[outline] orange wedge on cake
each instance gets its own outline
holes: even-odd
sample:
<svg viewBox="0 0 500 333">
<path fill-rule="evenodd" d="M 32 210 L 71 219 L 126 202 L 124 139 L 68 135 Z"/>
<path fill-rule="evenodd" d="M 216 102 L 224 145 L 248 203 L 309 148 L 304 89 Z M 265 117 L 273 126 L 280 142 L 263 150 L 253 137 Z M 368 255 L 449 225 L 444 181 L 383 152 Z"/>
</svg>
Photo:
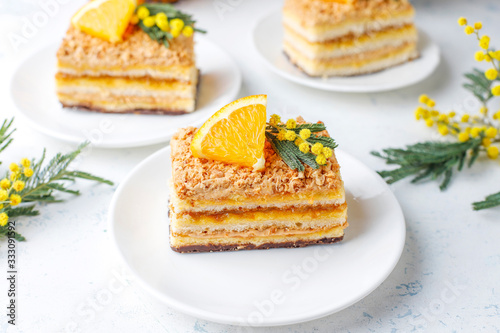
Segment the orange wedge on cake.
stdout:
<svg viewBox="0 0 500 333">
<path fill-rule="evenodd" d="M 136 0 L 93 0 L 80 9 L 73 17 L 71 21 L 74 26 L 80 30 L 92 36 L 114 43 L 121 41 L 125 31 L 135 10 L 136 4 Z"/>
<path fill-rule="evenodd" d="M 265 165 L 264 151 L 265 139 L 267 95 L 255 95 L 239 99 L 225 106 L 217 112 L 202 125 L 194 136 L 191 145 L 191 150 L 194 157 L 221 161 L 251 167 L 255 170 L 262 170 Z"/>
</svg>

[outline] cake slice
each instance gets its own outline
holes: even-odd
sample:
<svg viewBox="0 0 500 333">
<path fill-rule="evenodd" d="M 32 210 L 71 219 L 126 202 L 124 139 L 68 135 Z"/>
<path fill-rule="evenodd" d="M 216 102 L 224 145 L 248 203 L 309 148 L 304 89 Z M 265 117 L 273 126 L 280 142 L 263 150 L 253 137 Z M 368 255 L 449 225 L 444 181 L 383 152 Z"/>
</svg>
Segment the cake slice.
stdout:
<svg viewBox="0 0 500 333">
<path fill-rule="evenodd" d="M 56 91 L 59 100 L 64 107 L 78 107 L 100 112 L 121 113 L 140 113 L 181 114 L 195 111 L 199 70 L 196 67 L 192 29 L 188 34 L 182 33 L 165 43 L 160 40 L 154 40 L 146 32 L 143 20 L 129 25 L 120 42 L 112 42 L 92 35 L 77 28 L 74 23 L 69 29 L 57 53 Z M 171 5 L 156 5 L 157 6 L 166 6 L 172 10 Z M 156 16 L 151 16 L 154 23 Z M 170 29 L 167 22 L 166 29 Z"/>
<path fill-rule="evenodd" d="M 333 0 L 286 0 L 283 11 L 284 37 L 283 47 L 285 53 L 293 63 L 310 76 L 350 76 L 374 72 L 409 61 L 418 57 L 417 45 L 418 33 L 413 21 L 415 12 L 412 6 L 408 0 L 356 0 L 349 1 Z"/>
<path fill-rule="evenodd" d="M 285 247 L 301 247 L 309 245 L 333 243 L 342 240 L 347 223 L 347 208 L 343 183 L 340 173 L 340 167 L 333 152 L 317 169 L 306 165 L 300 171 L 289 166 L 273 148 L 271 137 L 267 136 L 263 150 L 265 164 L 262 170 L 221 161 L 193 157 L 191 146 L 197 129 L 192 127 L 181 129 L 172 137 L 171 144 L 172 176 L 170 186 L 170 202 L 169 206 L 170 228 L 170 245 L 173 250 L 181 253 L 216 251 L 227 251 L 249 249 L 263 249 Z M 328 132 L 322 131 L 321 136 L 328 137 Z M 299 125 L 304 121 L 299 117 Z"/>
</svg>

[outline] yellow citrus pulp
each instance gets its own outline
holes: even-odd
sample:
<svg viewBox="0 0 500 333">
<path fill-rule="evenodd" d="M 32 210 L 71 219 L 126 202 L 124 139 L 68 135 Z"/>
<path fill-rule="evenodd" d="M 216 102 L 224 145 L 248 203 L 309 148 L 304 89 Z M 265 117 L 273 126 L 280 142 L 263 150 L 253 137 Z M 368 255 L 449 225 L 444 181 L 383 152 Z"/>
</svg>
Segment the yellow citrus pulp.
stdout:
<svg viewBox="0 0 500 333">
<path fill-rule="evenodd" d="M 71 22 L 75 27 L 88 34 L 114 43 L 122 40 L 122 37 L 128 25 L 135 10 L 136 4 L 136 0 L 93 0 L 88 3 L 77 12 L 73 17 Z"/>
<path fill-rule="evenodd" d="M 191 144 L 191 149 L 193 156 L 200 158 L 204 158 L 226 162 L 254 168 L 254 170 L 262 170 L 265 166 L 264 150 L 265 138 L 267 95 L 255 95 L 239 99 L 227 105 L 218 111 L 213 115 L 199 128 L 194 137 Z"/>
</svg>

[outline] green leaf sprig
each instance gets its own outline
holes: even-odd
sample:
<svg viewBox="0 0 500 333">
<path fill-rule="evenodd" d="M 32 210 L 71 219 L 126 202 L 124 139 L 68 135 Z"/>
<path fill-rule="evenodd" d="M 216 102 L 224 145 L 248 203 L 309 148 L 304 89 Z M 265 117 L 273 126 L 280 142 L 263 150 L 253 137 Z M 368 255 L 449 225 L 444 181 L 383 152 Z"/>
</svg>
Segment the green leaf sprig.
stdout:
<svg viewBox="0 0 500 333">
<path fill-rule="evenodd" d="M 278 115 L 272 115 L 266 127 L 266 137 L 269 142 L 275 151 L 291 169 L 302 171 L 306 170 L 304 164 L 316 169 L 327 163 L 327 159 L 333 155 L 333 150 L 338 146 L 331 137 L 315 134 L 326 130 L 325 125 L 321 123 L 311 124 L 312 123 L 299 124 L 293 119 L 289 119 L 284 125 Z"/>
<path fill-rule="evenodd" d="M 89 143 L 82 143 L 75 151 L 65 154 L 58 153 L 47 163 L 45 163 L 46 154 L 44 149 L 41 157 L 37 160 L 22 159 L 21 164 L 13 163 L 9 166 L 10 171 L 6 173 L 4 178 L 0 180 L 0 237 L 5 236 L 9 233 L 7 222 L 22 216 L 36 216 L 41 212 L 36 208 L 37 203 L 53 203 L 64 201 L 57 197 L 57 193 L 67 193 L 73 195 L 80 195 L 79 191 L 67 187 L 79 179 L 85 179 L 113 186 L 113 182 L 86 172 L 74 170 L 69 170 L 70 165 Z M 13 121 L 5 121 L 0 130 L 0 146 L 4 148 L 13 140 L 9 138 L 13 131 L 6 134 Z M 21 234 L 16 233 L 15 238 L 20 241 L 26 240 Z"/>
<path fill-rule="evenodd" d="M 410 145 L 403 149 L 390 148 L 384 149 L 382 153 L 376 152 L 371 152 L 372 155 L 379 157 L 385 160 L 387 164 L 398 165 L 399 167 L 393 170 L 379 171 L 380 176 L 386 179 L 387 183 L 391 184 L 410 176 L 416 176 L 412 179 L 412 183 L 430 179 L 434 180 L 442 178 L 440 189 L 445 190 L 448 186 L 451 180 L 454 170 L 461 171 L 468 158 L 467 166 L 471 167 L 477 159 L 482 140 L 482 138 L 477 138 L 463 143 L 443 142 L 427 142 Z"/>
<path fill-rule="evenodd" d="M 463 84 L 463 87 L 468 90 L 484 105 L 495 96 L 492 93 L 492 85 L 494 81 L 488 80 L 485 76 L 485 72 L 478 69 L 474 68 L 472 72 L 463 75 L 470 81 Z"/>
<path fill-rule="evenodd" d="M 500 192 L 497 193 L 489 195 L 482 201 L 473 203 L 473 209 L 477 211 L 477 210 L 481 210 L 498 206 L 500 206 Z"/>
<path fill-rule="evenodd" d="M 11 136 L 15 130 L 10 130 L 11 127 L 13 122 L 13 119 L 9 120 L 4 120 L 1 127 L 0 128 L 0 153 L 4 150 L 11 144 L 13 140 Z M 0 163 L 1 165 L 1 160 Z"/>
<path fill-rule="evenodd" d="M 500 51 L 490 48 L 490 37 L 486 35 L 481 35 L 482 23 L 477 22 L 469 26 L 466 18 L 462 17 L 458 21 L 459 25 L 465 26 L 465 33 L 469 35 L 475 34 L 480 48 L 474 55 L 475 60 L 479 62 L 487 62 L 490 68 L 484 71 L 474 68 L 472 72 L 465 74 L 467 82 L 462 86 L 477 98 L 481 106 L 476 115 L 464 113 L 460 117 L 453 111 L 442 113 L 437 110 L 435 101 L 425 95 L 421 95 L 419 99 L 420 106 L 415 110 L 415 119 L 424 121 L 428 127 L 436 128 L 442 136 L 453 138 L 455 142 L 426 142 L 410 145 L 402 149 L 388 148 L 380 152 L 372 152 L 373 155 L 384 159 L 387 164 L 392 164 L 400 166 L 394 170 L 379 171 L 380 175 L 389 183 L 393 183 L 410 176 L 414 176 L 412 183 L 430 179 L 441 181 L 440 189 L 444 190 L 448 187 L 455 170 L 461 171 L 466 162 L 470 168 L 482 152 L 489 158 L 496 161 L 500 156 L 500 111 L 490 112 L 488 103 L 500 94 Z M 500 193 L 487 196 L 485 200 L 473 203 L 474 210 L 480 210 L 500 205 Z"/>
<path fill-rule="evenodd" d="M 206 34 L 206 31 L 195 27 L 194 26 L 196 22 L 191 15 L 180 11 L 170 4 L 147 3 L 138 7 L 136 11 L 137 18 L 135 20 L 140 28 L 152 39 L 163 44 L 167 49 L 170 45 L 169 41 L 170 41 L 178 36 L 182 33 L 189 37 L 194 31 Z"/>
</svg>

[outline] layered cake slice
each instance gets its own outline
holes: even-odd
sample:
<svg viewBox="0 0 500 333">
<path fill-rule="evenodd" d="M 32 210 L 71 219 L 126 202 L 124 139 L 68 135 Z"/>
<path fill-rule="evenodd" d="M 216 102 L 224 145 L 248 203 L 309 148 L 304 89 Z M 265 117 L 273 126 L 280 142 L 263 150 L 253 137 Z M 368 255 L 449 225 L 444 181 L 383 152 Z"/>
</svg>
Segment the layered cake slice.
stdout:
<svg viewBox="0 0 500 333">
<path fill-rule="evenodd" d="M 95 5 L 89 9 L 84 8 L 74 16 L 72 23 L 57 53 L 56 91 L 59 101 L 66 107 L 79 107 L 101 112 L 124 113 L 143 113 L 180 114 L 194 111 L 196 102 L 198 75 L 195 61 L 192 19 L 167 4 L 145 4 L 130 13 L 122 10 L 123 18 L 126 22 L 125 30 L 116 32 L 124 22 L 115 23 L 110 29 L 113 33 L 104 30 L 101 20 L 107 21 L 111 15 L 104 5 L 115 0 L 93 0 L 87 6 L 100 2 L 102 6 Z M 130 0 L 116 0 L 120 6 Z"/>
<path fill-rule="evenodd" d="M 336 146 L 326 131 L 323 124 L 306 124 L 302 119 L 290 120 L 284 125 L 275 115 L 266 126 L 265 96 L 251 96 L 228 105 L 211 118 L 201 129 L 191 127 L 178 130 L 171 141 L 172 176 L 170 186 L 170 245 L 174 251 L 186 253 L 191 252 L 226 251 L 249 249 L 263 249 L 285 247 L 300 247 L 309 245 L 333 243 L 342 240 L 347 223 L 347 208 L 340 168 L 332 148 Z"/>
<path fill-rule="evenodd" d="M 350 76 L 374 72 L 409 61 L 418 57 L 417 44 L 418 34 L 414 22 L 414 9 L 408 0 L 286 0 L 283 11 L 284 37 L 284 51 L 293 63 L 310 76 Z"/>
</svg>

